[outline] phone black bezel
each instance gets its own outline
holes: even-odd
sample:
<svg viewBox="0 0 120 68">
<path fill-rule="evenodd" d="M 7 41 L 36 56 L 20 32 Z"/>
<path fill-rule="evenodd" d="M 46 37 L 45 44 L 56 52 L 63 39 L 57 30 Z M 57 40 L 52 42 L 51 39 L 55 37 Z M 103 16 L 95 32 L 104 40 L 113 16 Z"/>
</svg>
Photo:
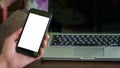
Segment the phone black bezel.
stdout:
<svg viewBox="0 0 120 68">
<path fill-rule="evenodd" d="M 17 43 L 16 50 L 18 52 L 32 57 L 35 57 L 39 56 L 39 51 L 41 46 L 43 42 L 44 37 L 50 24 L 51 18 L 52 18 L 52 14 L 48 12 L 36 9 L 32 8 L 33 9 L 30 9 L 27 15 L 25 22 L 23 26 L 23 29 L 21 33 Z M 45 30 L 45 32 L 42 40 L 39 48 L 38 52 L 36 52 L 26 49 L 19 47 L 18 46 L 20 39 L 24 30 L 24 28 L 25 26 L 30 13 L 32 13 L 46 17 L 50 18 L 49 19 L 47 26 Z"/>
</svg>

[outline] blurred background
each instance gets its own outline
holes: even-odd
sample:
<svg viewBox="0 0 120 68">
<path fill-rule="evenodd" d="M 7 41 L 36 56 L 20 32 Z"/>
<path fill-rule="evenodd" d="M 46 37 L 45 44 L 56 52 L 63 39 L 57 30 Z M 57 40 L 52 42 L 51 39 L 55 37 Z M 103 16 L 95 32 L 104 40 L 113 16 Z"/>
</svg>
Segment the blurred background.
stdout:
<svg viewBox="0 0 120 68">
<path fill-rule="evenodd" d="M 48 11 L 48 0 L 0 0 L 0 24 L 2 24 L 2 22 L 8 18 L 14 11 L 20 9 L 26 11 L 27 11 L 31 8 L 34 8 L 46 11 Z"/>
<path fill-rule="evenodd" d="M 0 24 L 8 18 L 14 11 L 19 9 L 27 11 L 31 8 L 34 8 L 46 11 L 51 11 L 53 15 L 52 21 L 50 27 L 50 31 L 55 32 L 88 32 L 120 32 L 120 0 L 73 0 L 75 1 L 71 0 L 0 0 L 1 7 L 0 10 Z M 7 8 L 6 6 L 7 4 Z"/>
</svg>

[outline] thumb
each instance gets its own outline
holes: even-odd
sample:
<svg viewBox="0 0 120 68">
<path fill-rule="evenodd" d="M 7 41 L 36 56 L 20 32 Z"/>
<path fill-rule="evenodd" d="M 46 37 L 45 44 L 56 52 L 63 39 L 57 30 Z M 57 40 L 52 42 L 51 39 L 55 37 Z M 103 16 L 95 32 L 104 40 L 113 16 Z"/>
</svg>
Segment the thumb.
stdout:
<svg viewBox="0 0 120 68">
<path fill-rule="evenodd" d="M 12 39 L 17 40 L 19 37 L 22 31 L 22 28 L 19 28 L 18 30 L 13 33 L 10 37 Z"/>
</svg>

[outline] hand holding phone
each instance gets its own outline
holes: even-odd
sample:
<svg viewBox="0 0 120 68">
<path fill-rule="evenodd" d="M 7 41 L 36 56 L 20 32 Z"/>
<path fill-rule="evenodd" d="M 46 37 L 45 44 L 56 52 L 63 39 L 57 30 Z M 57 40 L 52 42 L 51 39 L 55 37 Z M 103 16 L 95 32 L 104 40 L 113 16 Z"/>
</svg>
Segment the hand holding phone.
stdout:
<svg viewBox="0 0 120 68">
<path fill-rule="evenodd" d="M 39 49 L 43 41 L 43 39 L 45 35 L 47 29 L 50 23 L 50 22 L 52 15 L 50 13 L 43 11 L 35 9 L 31 9 L 28 14 L 27 19 L 26 17 L 26 21 L 24 25 L 23 30 L 20 37 L 18 41 L 17 47 L 16 48 L 17 52 L 19 52 L 29 56 L 36 57 L 39 55 Z"/>
</svg>

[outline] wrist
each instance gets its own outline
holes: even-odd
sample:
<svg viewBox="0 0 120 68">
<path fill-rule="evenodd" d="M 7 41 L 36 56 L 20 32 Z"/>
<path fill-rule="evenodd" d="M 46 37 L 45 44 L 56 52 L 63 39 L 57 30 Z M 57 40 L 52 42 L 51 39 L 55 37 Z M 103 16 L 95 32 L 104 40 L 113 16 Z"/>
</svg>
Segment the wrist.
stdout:
<svg viewBox="0 0 120 68">
<path fill-rule="evenodd" d="M 9 64 L 8 64 L 6 59 L 5 59 L 3 55 L 0 55 L 0 68 L 9 68 Z"/>
</svg>

